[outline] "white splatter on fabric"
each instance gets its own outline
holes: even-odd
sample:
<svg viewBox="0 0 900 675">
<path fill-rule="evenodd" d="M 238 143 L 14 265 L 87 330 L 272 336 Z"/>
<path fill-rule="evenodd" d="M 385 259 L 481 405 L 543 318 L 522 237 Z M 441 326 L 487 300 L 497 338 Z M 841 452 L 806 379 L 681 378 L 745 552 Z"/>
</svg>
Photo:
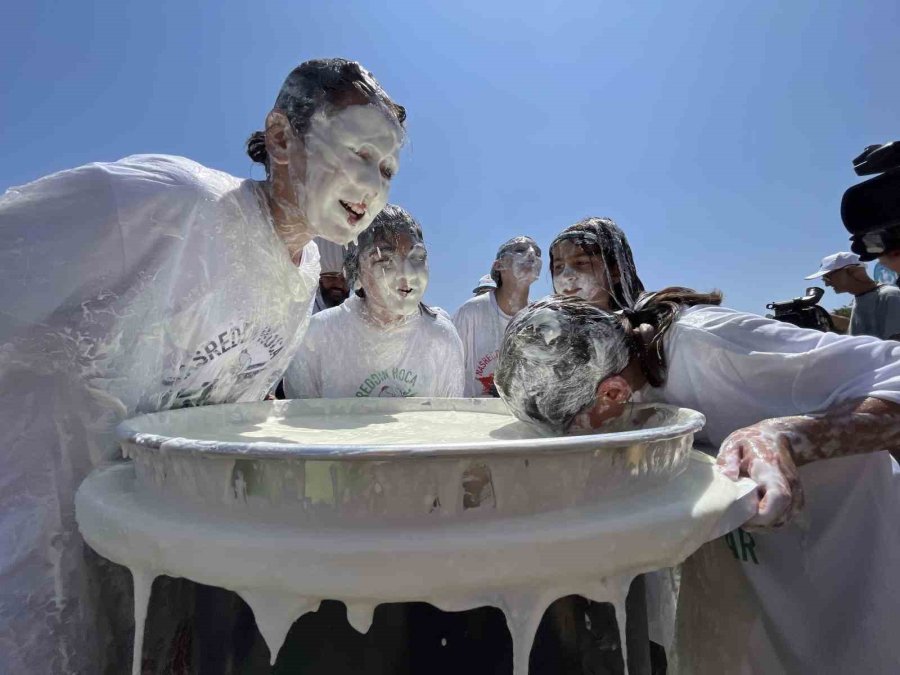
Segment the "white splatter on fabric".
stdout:
<svg viewBox="0 0 900 675">
<path fill-rule="evenodd" d="M 423 396 L 456 397 L 463 395 L 463 358 L 461 342 L 451 322 L 441 314 L 433 317 L 419 311 L 397 325 L 386 328 L 372 324 L 365 316 L 363 298 L 352 296 L 341 305 L 321 312 L 312 318 L 307 336 L 285 375 L 285 392 L 290 398 L 393 397 Z"/>
<path fill-rule="evenodd" d="M 900 592 L 892 576 L 900 550 L 900 533 L 895 516 L 900 506 L 900 468 L 886 451 L 811 463 L 798 469 L 807 503 L 796 520 L 777 530 L 763 533 L 740 530 L 706 545 L 686 563 L 680 599 L 677 647 L 678 671 L 698 674 L 728 672 L 889 672 L 900 659 L 900 650 L 892 636 Z M 732 432 L 769 418 L 818 412 L 869 396 L 900 403 L 900 343 L 822 333 L 722 308 L 706 306 L 684 309 L 664 340 L 669 372 L 664 387 L 643 389 L 644 398 L 698 409 L 706 415 L 708 424 L 700 436 L 717 446 Z"/>
<path fill-rule="evenodd" d="M 102 649 L 103 636 L 96 630 L 80 539 L 74 520 L 73 493 L 93 466 L 117 457 L 113 429 L 118 421 L 136 413 L 212 403 L 260 400 L 281 376 L 304 333 L 320 271 L 316 244 L 306 245 L 298 270 L 275 232 L 258 183 L 238 179 L 179 157 L 146 155 L 64 171 L 8 191 L 0 200 L 0 291 L 2 312 L 0 326 L 0 449 L 4 469 L 0 484 L 0 671 L 30 673 L 102 672 L 109 649 Z"/>
</svg>

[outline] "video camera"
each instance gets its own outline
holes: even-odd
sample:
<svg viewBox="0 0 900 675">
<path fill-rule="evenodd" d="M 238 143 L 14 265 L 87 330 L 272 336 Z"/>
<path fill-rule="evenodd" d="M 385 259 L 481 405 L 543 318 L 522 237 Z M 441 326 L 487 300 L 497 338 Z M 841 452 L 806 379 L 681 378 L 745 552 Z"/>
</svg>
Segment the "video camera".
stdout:
<svg viewBox="0 0 900 675">
<path fill-rule="evenodd" d="M 851 234 L 851 250 L 860 256 L 862 261 L 872 261 L 888 251 L 900 248 L 900 140 L 884 144 L 868 146 L 853 162 L 855 173 L 860 176 L 879 174 L 851 187 L 844 193 L 841 205 L 841 216 L 845 227 Z"/>
<path fill-rule="evenodd" d="M 799 327 L 819 330 L 823 332 L 833 332 L 835 327 L 829 314 L 825 309 L 817 304 L 824 294 L 824 289 L 817 287 L 809 287 L 803 297 L 781 302 L 773 302 L 766 305 L 767 309 L 774 310 L 774 319 L 795 325 Z"/>
</svg>

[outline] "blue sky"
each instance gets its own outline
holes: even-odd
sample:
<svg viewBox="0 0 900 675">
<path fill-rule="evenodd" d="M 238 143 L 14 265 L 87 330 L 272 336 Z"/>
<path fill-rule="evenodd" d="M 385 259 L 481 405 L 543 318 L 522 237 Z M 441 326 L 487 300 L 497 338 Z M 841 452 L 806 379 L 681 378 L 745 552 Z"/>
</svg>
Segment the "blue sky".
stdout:
<svg viewBox="0 0 900 675">
<path fill-rule="evenodd" d="M 896 0 L 728 2 L 697 0 L 664 3 L 556 2 L 214 2 L 180 1 L 64 3 L 43 0 L 7 7 L 0 31 L 3 94 L 0 98 L 0 190 L 78 164 L 147 152 L 179 154 L 241 177 L 260 177 L 243 152 L 243 140 L 261 126 L 284 77 L 297 63 L 312 57 L 343 56 L 360 60 L 409 111 L 409 139 L 391 197 L 423 222 L 433 271 L 427 300 L 454 311 L 489 266 L 498 244 L 513 234 L 531 234 L 545 247 L 557 232 L 587 215 L 612 216 L 631 240 L 641 276 L 649 288 L 675 284 L 724 290 L 728 306 L 763 314 L 767 302 L 801 295 L 821 256 L 849 246 L 838 215 L 841 192 L 856 180 L 849 162 L 865 145 L 900 138 L 899 40 L 900 4 Z M 850 298 L 827 293 L 823 304 L 834 308 Z M 532 296 L 550 290 L 546 272 Z"/>
</svg>

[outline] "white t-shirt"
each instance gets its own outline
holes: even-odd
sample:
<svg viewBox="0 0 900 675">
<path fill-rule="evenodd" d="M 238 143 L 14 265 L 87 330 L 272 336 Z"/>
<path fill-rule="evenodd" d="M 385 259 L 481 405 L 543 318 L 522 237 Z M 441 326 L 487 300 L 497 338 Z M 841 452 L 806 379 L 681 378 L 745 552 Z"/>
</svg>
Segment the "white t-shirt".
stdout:
<svg viewBox="0 0 900 675">
<path fill-rule="evenodd" d="M 673 672 L 695 675 L 729 673 L 894 673 L 900 663 L 900 645 L 893 635 L 900 612 L 900 584 L 895 583 L 900 557 L 900 470 L 887 451 L 815 462 L 799 469 L 807 503 L 798 520 L 779 530 L 766 533 L 733 532 L 704 546 L 684 564 Z M 698 409 L 707 416 L 707 426 L 699 437 L 717 446 L 734 430 L 767 418 L 823 411 L 839 403 L 870 396 L 900 403 L 900 343 L 822 333 L 718 307 L 701 306 L 684 310 L 664 340 L 669 374 L 663 388 L 642 390 L 643 398 Z"/>
<path fill-rule="evenodd" d="M 258 184 L 215 171 L 180 157 L 146 155 L 77 167 L 7 191 L 0 199 L 0 476 L 0 653 L 0 672 L 101 672 L 109 650 L 98 648 L 83 568 L 82 542 L 76 528 L 73 504 L 75 489 L 94 465 L 119 455 L 112 430 L 121 419 L 142 412 L 213 403 L 260 400 L 281 376 L 303 336 L 318 280 L 318 251 L 313 243 L 304 249 L 301 266 L 295 267 L 274 229 Z"/>
<path fill-rule="evenodd" d="M 470 397 L 491 396 L 495 369 L 503 336 L 511 317 L 502 312 L 496 301 L 495 291 L 492 290 L 470 299 L 459 308 L 453 318 L 453 322 L 457 329 L 462 340 L 465 352 L 465 396 Z"/>
<path fill-rule="evenodd" d="M 441 312 L 434 317 L 421 313 L 400 324 L 387 329 L 372 324 L 364 315 L 364 299 L 353 295 L 341 305 L 321 312 L 312 317 L 306 339 L 289 367 L 284 380 L 285 394 L 290 398 L 399 397 L 460 397 L 463 391 L 462 344 L 451 322 Z"/>
</svg>

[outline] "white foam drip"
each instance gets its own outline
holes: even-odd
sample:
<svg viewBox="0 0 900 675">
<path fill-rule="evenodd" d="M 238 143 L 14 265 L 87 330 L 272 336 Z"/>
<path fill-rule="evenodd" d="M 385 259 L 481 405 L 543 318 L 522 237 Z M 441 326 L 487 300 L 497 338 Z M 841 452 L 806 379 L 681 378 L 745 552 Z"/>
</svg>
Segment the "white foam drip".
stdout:
<svg viewBox="0 0 900 675">
<path fill-rule="evenodd" d="M 695 454 L 690 469 L 663 487 L 579 509 L 538 514 L 523 518 L 483 519 L 480 511 L 493 507 L 493 498 L 466 511 L 473 517 L 440 526 L 323 529 L 294 524 L 260 522 L 202 510 L 185 511 L 183 506 L 135 491 L 134 467 L 127 463 L 98 470 L 84 484 L 76 499 L 79 525 L 87 542 L 104 556 L 131 568 L 135 581 L 135 661 L 139 669 L 141 638 L 154 571 L 237 591 L 251 608 L 274 661 L 293 622 L 325 598 L 345 601 L 349 621 L 360 633 L 368 631 L 377 602 L 423 601 L 453 612 L 492 604 L 504 611 L 513 640 L 516 675 L 525 675 L 534 634 L 547 607 L 557 598 L 577 594 L 598 602 L 611 602 L 615 608 L 620 634 L 624 635 L 625 600 L 630 582 L 637 573 L 677 564 L 704 542 L 728 532 L 754 514 L 755 485 L 747 480 L 735 483 L 715 473 L 711 461 Z M 458 482 L 441 487 L 440 503 L 464 500 Z M 623 658 L 628 658 L 622 637 Z"/>
<path fill-rule="evenodd" d="M 147 614 L 152 585 L 156 575 L 140 568 L 130 567 L 133 580 L 134 612 L 134 631 L 132 675 L 141 675 L 142 669 L 142 652 Z"/>
<path fill-rule="evenodd" d="M 375 604 L 356 602 L 346 602 L 347 612 L 347 619 L 351 626 L 359 633 L 364 634 L 368 632 L 372 624 Z"/>
<path fill-rule="evenodd" d="M 162 499 L 153 479 L 141 481 L 143 460 L 98 469 L 83 483 L 76 498 L 77 517 L 84 539 L 100 554 L 132 569 L 135 580 L 135 627 L 142 635 L 152 576 L 147 570 L 234 590 L 250 605 L 274 663 L 291 625 L 324 597 L 345 602 L 349 623 L 362 634 L 369 631 L 377 603 L 422 601 L 453 612 L 492 604 L 504 611 L 513 641 L 515 675 L 525 675 L 535 632 L 547 608 L 558 598 L 574 594 L 614 605 L 621 636 L 625 630 L 624 609 L 629 583 L 635 574 L 676 564 L 704 542 L 731 530 L 752 515 L 755 484 L 745 481 L 735 483 L 716 473 L 710 460 L 694 452 L 687 468 L 663 483 L 645 483 L 625 492 L 592 491 L 590 500 L 562 510 L 550 496 L 578 489 L 570 476 L 589 481 L 594 474 L 623 469 L 605 465 L 567 473 L 557 461 L 581 468 L 582 454 L 563 453 L 508 460 L 489 456 L 412 458 L 396 463 L 403 471 L 391 478 L 391 460 L 350 462 L 320 461 L 279 463 L 255 459 L 266 470 L 307 474 L 321 464 L 320 481 L 305 480 L 306 497 L 266 510 L 233 507 L 234 502 L 251 506 L 251 487 L 264 472 L 234 458 L 220 462 L 199 452 L 194 465 L 182 467 L 163 442 L 153 470 L 180 478 L 192 493 L 201 490 L 213 498 L 201 503 Z M 231 432 L 246 442 L 248 432 L 277 438 L 302 432 L 307 442 L 318 428 L 328 428 L 328 435 L 357 433 L 360 426 L 398 436 L 423 435 L 426 427 L 450 429 L 459 437 L 477 436 L 489 448 L 499 428 L 509 424 L 509 416 L 426 410 L 419 413 L 362 412 L 346 430 L 334 420 L 267 420 L 280 428 L 259 429 L 259 420 L 207 426 L 220 439 Z M 421 508 L 422 519 L 403 522 L 382 518 L 385 499 L 396 493 L 404 511 Z M 333 519 L 308 518 L 313 486 L 333 501 Z M 526 484 L 534 509 L 526 514 L 507 515 Z M 355 489 L 368 519 L 354 520 L 356 506 L 341 495 Z M 360 484 L 366 465 L 373 464 L 372 489 Z M 135 668 L 140 668 L 140 641 L 135 635 Z M 623 460 L 619 453 L 604 451 L 599 454 Z M 552 485 L 549 497 L 540 487 Z M 222 503 L 224 489 L 231 501 Z"/>
<path fill-rule="evenodd" d="M 629 589 L 636 575 L 632 574 L 628 574 L 609 579 L 587 591 L 584 595 L 595 602 L 608 602 L 613 605 L 619 634 L 619 643 L 621 647 L 625 675 L 628 675 L 628 667 L 626 631 L 626 600 Z"/>
<path fill-rule="evenodd" d="M 276 591 L 256 589 L 236 589 L 238 594 L 245 600 L 252 610 L 259 630 L 270 650 L 270 664 L 274 665 L 278 654 L 293 623 L 302 615 L 317 608 L 320 601 L 306 597 L 296 596 Z"/>
<path fill-rule="evenodd" d="M 490 604 L 499 608 L 503 611 L 512 640 L 514 669 L 514 675 L 527 675 L 531 650 L 538 627 L 547 609 L 563 593 L 549 588 L 542 592 L 500 591 L 493 600 L 486 601 L 476 595 L 441 601 L 435 598 L 422 598 L 445 611 L 460 611 Z M 318 608 L 320 600 L 265 590 L 234 589 L 252 609 L 258 628 L 270 651 L 270 664 L 274 666 L 281 648 L 292 625 L 303 615 Z M 614 607 L 625 671 L 627 675 L 627 649 L 625 631 L 625 605 L 627 593 L 634 576 L 625 575 L 614 579 L 583 583 L 582 595 L 597 603 L 610 602 Z M 134 580 L 134 612 L 135 624 L 132 675 L 140 675 L 145 625 L 152 585 L 156 575 L 138 567 L 129 567 Z M 361 634 L 367 633 L 372 624 L 376 602 L 347 601 L 346 605 L 348 623 Z"/>
<path fill-rule="evenodd" d="M 498 603 L 506 618 L 508 629 L 512 638 L 513 653 L 514 675 L 527 675 L 531 649 L 536 632 L 545 611 L 554 598 L 536 593 L 518 593 L 506 592 L 500 594 Z"/>
</svg>

